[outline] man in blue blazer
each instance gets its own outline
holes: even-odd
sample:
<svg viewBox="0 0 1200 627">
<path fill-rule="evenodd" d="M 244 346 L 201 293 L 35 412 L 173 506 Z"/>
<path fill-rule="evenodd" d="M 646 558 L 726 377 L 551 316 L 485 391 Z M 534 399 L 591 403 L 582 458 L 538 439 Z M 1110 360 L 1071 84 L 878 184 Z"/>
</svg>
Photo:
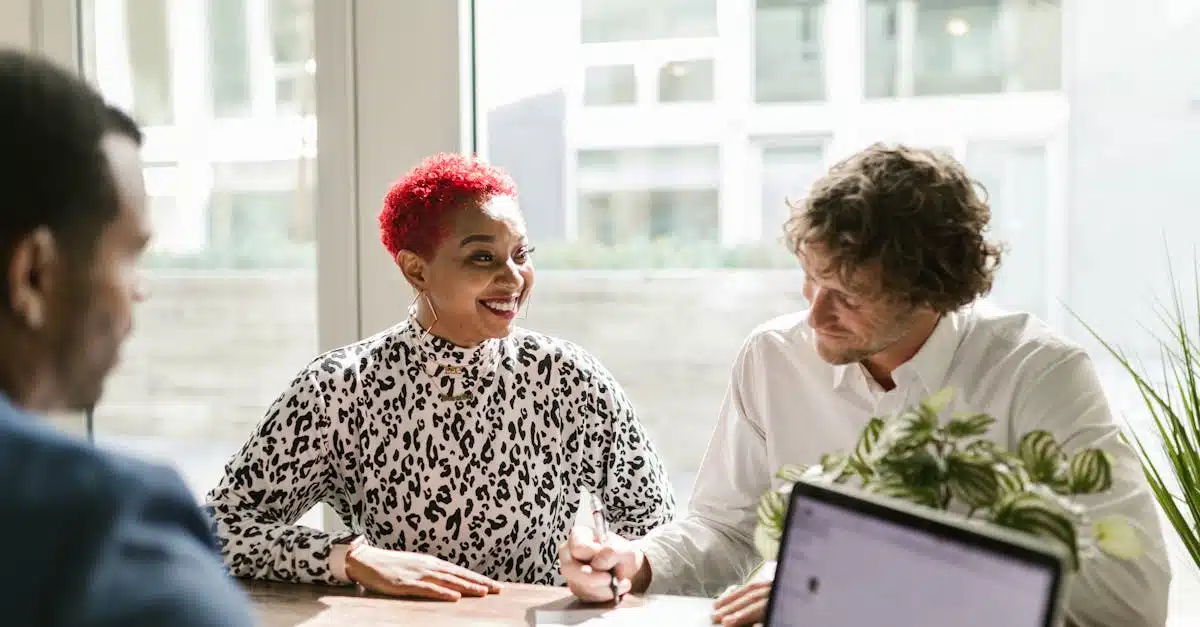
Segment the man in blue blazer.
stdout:
<svg viewBox="0 0 1200 627">
<path fill-rule="evenodd" d="M 141 134 L 126 115 L 110 107 L 83 81 L 45 61 L 19 52 L 0 51 L 0 257 L 0 528 L 5 547 L 0 565 L 0 623 L 7 626 L 222 627 L 254 624 L 247 598 L 220 564 L 206 519 L 176 472 L 101 452 L 38 423 L 37 413 L 79 410 L 95 405 L 131 326 L 132 305 L 142 298 L 136 264 L 150 236 L 139 152 Z"/>
</svg>

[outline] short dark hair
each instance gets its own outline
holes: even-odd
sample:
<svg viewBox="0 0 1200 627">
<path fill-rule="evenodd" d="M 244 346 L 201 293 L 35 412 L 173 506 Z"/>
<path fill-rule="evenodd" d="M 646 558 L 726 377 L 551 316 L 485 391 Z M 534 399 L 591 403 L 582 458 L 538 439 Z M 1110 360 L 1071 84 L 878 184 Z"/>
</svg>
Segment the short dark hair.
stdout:
<svg viewBox="0 0 1200 627">
<path fill-rule="evenodd" d="M 144 139 L 142 131 L 132 117 L 119 108 L 109 105 L 107 105 L 107 111 L 109 122 L 107 130 L 125 136 L 140 146 Z"/>
<path fill-rule="evenodd" d="M 115 218 L 119 210 L 116 187 L 100 140 L 108 133 L 118 133 L 139 142 L 142 136 L 135 123 L 124 113 L 106 104 L 101 96 L 81 78 L 43 58 L 15 50 L 0 50 L 0 133 L 7 145 L 0 158 L 0 239 L 5 262 L 10 258 L 14 243 L 38 227 L 47 227 L 66 242 L 70 253 L 90 255 L 101 229 Z"/>
<path fill-rule="evenodd" d="M 818 244 L 829 257 L 828 266 L 813 271 L 832 274 L 847 283 L 867 263 L 880 265 L 883 295 L 915 305 L 925 305 L 943 313 L 962 307 L 989 292 L 1004 249 L 985 237 L 991 213 L 981 185 L 970 179 L 962 165 L 947 153 L 898 145 L 875 144 L 837 164 L 814 184 L 803 202 L 792 206 L 792 214 L 785 226 L 785 238 L 792 251 L 800 257 L 807 245 Z"/>
</svg>

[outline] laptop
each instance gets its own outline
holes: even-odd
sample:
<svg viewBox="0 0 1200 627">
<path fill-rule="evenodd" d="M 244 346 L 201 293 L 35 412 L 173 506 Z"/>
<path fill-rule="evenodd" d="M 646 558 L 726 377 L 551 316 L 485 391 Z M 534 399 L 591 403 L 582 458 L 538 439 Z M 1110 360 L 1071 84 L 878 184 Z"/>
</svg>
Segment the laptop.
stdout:
<svg viewBox="0 0 1200 627">
<path fill-rule="evenodd" d="M 884 625 L 936 627 L 1054 627 L 1058 624 L 1067 561 L 1064 547 L 1003 529 L 973 525 L 949 514 L 871 495 L 849 487 L 820 485 L 803 481 L 794 484 L 764 625 L 768 627 L 858 627 Z"/>
</svg>

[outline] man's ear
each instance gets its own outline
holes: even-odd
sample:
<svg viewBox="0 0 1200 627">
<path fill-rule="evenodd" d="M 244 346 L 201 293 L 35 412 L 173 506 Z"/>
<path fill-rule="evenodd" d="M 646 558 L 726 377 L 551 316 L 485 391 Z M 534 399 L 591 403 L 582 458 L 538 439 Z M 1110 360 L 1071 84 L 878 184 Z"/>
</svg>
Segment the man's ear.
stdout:
<svg viewBox="0 0 1200 627">
<path fill-rule="evenodd" d="M 32 329 L 38 330 L 44 327 L 47 321 L 51 295 L 61 260 L 55 237 L 47 227 L 39 227 L 21 238 L 15 243 L 7 270 L 7 300 L 16 317 Z"/>
<path fill-rule="evenodd" d="M 396 255 L 395 260 L 409 284 L 418 292 L 425 291 L 428 281 L 428 263 L 423 257 L 409 250 L 401 250 Z"/>
</svg>

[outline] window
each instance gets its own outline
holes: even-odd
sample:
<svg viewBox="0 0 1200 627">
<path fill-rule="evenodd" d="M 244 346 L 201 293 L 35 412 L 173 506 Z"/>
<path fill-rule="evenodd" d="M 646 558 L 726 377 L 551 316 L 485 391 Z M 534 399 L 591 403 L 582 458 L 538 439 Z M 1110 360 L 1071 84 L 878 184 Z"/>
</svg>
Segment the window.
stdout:
<svg viewBox="0 0 1200 627">
<path fill-rule="evenodd" d="M 1059 2 L 1046 0 L 867 0 L 865 15 L 865 76 L 867 96 L 871 98 L 1055 90 L 1061 86 L 1062 9 Z"/>
<path fill-rule="evenodd" d="M 1047 300 L 1047 269 L 1052 265 L 1047 254 L 1047 226 L 1050 213 L 1050 201 L 1047 175 L 1049 170 L 1043 145 L 1001 142 L 972 142 L 968 144 L 965 165 L 986 191 L 992 212 L 992 236 L 1008 244 L 1009 250 L 1002 262 L 1003 271 L 999 273 L 990 298 L 1007 309 L 1030 312 L 1045 320 L 1049 312 Z"/>
<path fill-rule="evenodd" d="M 754 36 L 755 101 L 761 103 L 820 101 L 825 97 L 823 42 L 825 0 L 757 0 L 755 9 Z"/>
<path fill-rule="evenodd" d="M 311 114 L 315 107 L 311 75 L 315 70 L 311 16 L 307 6 L 312 0 L 270 0 L 269 5 L 275 80 L 275 99 L 278 112 L 282 114 Z"/>
<path fill-rule="evenodd" d="M 665 64 L 659 72 L 658 93 L 659 102 L 665 103 L 686 102 L 708 102 L 714 100 L 714 75 L 713 62 L 709 60 L 693 60 L 691 61 L 675 61 Z"/>
<path fill-rule="evenodd" d="M 635 68 L 631 65 L 611 65 L 586 67 L 585 74 L 584 101 L 586 105 L 593 106 L 618 105 L 634 104 L 637 100 L 637 90 Z"/>
<path fill-rule="evenodd" d="M 208 0 L 208 37 L 212 111 L 218 117 L 242 117 L 250 114 L 252 102 L 247 0 Z"/>
<path fill-rule="evenodd" d="M 161 125 L 171 123 L 174 116 L 171 77 L 172 52 L 168 35 L 167 3 L 162 0 L 126 0 L 125 5 L 126 32 L 133 90 L 133 116 L 143 125 Z"/>
<path fill-rule="evenodd" d="M 810 187 L 825 171 L 823 143 L 784 140 L 760 141 L 761 173 L 761 236 L 764 241 L 776 241 L 782 236 L 782 226 L 790 214 L 790 205 L 795 205 L 802 202 Z"/>
<path fill-rule="evenodd" d="M 716 0 L 658 0 L 654 2 L 643 2 L 639 0 L 582 0 L 582 39 L 584 43 L 592 43 L 680 38 L 712 37 L 717 35 L 717 21 Z"/>
<path fill-rule="evenodd" d="M 160 100 L 212 102 L 213 110 L 180 108 L 191 117 L 158 119 L 164 129 L 153 129 L 143 151 L 153 240 L 143 262 L 151 298 L 137 307 L 135 330 L 96 410 L 97 443 L 176 465 L 199 497 L 214 485 L 228 456 L 244 441 L 276 395 L 317 351 L 312 138 L 299 136 L 298 126 L 283 123 L 278 114 L 259 117 L 232 132 L 216 116 L 245 114 L 249 109 L 248 68 L 311 57 L 312 0 L 286 2 L 292 20 L 306 25 L 275 23 L 288 29 L 256 56 L 248 54 L 247 15 L 254 0 L 215 0 L 205 3 L 126 0 L 138 22 L 179 21 L 201 16 L 193 36 L 173 38 L 168 30 L 154 46 L 138 45 L 149 37 L 128 32 L 129 42 L 111 42 L 112 30 L 84 32 L 84 45 L 110 41 L 113 45 L 93 46 L 98 68 L 126 62 L 134 85 L 157 82 L 169 87 Z M 211 63 L 214 82 L 175 80 Z M 264 150 L 281 156 L 269 161 L 233 161 Z M 311 94 L 313 75 L 303 72 L 296 77 Z M 178 133 L 175 124 L 188 125 L 199 132 Z M 102 92 L 115 88 L 98 76 Z M 170 86 L 197 91 L 171 93 Z M 305 521 L 320 526 L 319 514 Z M 265 3 L 256 7 L 265 16 Z"/>
<path fill-rule="evenodd" d="M 297 195 L 290 190 L 222 190 L 214 193 L 210 200 L 209 211 L 209 246 L 218 263 L 241 268 L 277 267 L 284 268 L 312 263 L 313 255 L 312 228 L 305 229 L 298 224 L 301 218 L 311 221 L 307 203 L 297 203 Z"/>
<path fill-rule="evenodd" d="M 719 157 L 717 147 L 665 147 L 667 148 L 581 151 L 578 157 L 580 239 L 605 246 L 637 246 L 660 241 L 715 242 L 717 238 L 718 218 Z"/>
</svg>

